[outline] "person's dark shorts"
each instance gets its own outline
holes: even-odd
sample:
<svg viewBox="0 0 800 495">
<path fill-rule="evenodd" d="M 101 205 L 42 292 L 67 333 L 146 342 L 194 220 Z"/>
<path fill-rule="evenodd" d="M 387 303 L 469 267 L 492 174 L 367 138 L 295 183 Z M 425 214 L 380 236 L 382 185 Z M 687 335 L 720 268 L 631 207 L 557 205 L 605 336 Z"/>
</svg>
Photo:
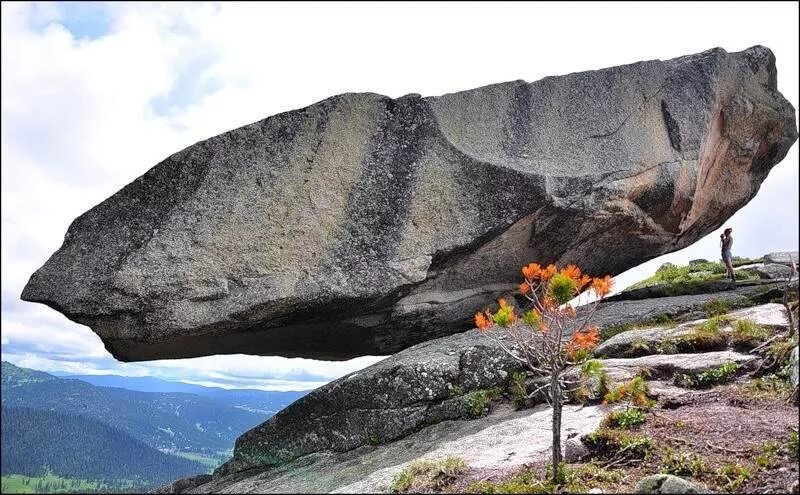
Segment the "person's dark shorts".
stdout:
<svg viewBox="0 0 800 495">
<path fill-rule="evenodd" d="M 732 262 L 732 256 L 731 251 L 723 250 L 721 254 L 724 262 Z"/>
</svg>

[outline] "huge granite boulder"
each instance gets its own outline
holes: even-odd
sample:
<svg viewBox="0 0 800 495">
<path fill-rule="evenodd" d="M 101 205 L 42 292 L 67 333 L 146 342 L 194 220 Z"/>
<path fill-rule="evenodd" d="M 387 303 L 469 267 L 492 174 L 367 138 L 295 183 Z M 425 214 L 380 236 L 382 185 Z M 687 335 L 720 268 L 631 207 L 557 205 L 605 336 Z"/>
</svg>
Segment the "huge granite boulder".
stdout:
<svg viewBox="0 0 800 495">
<path fill-rule="evenodd" d="M 717 49 L 665 61 L 655 60 L 527 82 L 519 80 L 436 97 L 411 94 L 395 99 L 373 93 L 343 94 L 218 135 L 177 152 L 72 223 L 59 250 L 30 279 L 21 298 L 49 305 L 73 320 L 92 327 L 115 358 L 126 361 L 237 353 L 344 359 L 367 354 L 390 354 L 424 340 L 467 329 L 471 312 L 518 284 L 520 266 L 530 261 L 576 263 L 592 274 L 617 274 L 656 256 L 688 246 L 720 225 L 755 195 L 762 181 L 797 139 L 794 108 L 778 91 L 774 55 L 758 45 L 736 54 Z"/>
</svg>

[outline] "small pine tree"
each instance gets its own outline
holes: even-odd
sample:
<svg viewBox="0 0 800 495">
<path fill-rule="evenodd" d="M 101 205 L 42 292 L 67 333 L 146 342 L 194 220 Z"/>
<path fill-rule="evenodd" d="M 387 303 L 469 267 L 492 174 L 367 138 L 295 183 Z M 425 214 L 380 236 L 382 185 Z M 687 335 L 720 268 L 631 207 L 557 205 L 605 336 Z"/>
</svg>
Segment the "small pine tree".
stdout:
<svg viewBox="0 0 800 495">
<path fill-rule="evenodd" d="M 552 406 L 552 450 L 553 482 L 558 484 L 562 460 L 561 443 L 561 413 L 569 383 L 562 378 L 567 367 L 587 360 L 591 350 L 599 342 L 599 332 L 596 326 L 589 324 L 599 302 L 610 292 L 612 283 L 611 277 L 593 278 L 581 273 L 579 267 L 568 265 L 559 271 L 553 263 L 544 268 L 535 262 L 521 268 L 524 279 L 518 290 L 529 302 L 531 307 L 518 316 L 512 305 L 503 299 L 499 300 L 499 309 L 494 313 L 487 311 L 475 313 L 475 323 L 481 333 L 487 334 L 492 327 L 501 327 L 510 338 L 512 345 L 508 346 L 500 339 L 494 339 L 504 351 L 534 373 L 549 377 L 549 382 L 528 395 L 533 396 L 542 390 L 548 390 L 547 398 Z M 592 290 L 597 297 L 585 310 L 579 319 L 576 310 L 569 302 L 585 290 Z"/>
</svg>

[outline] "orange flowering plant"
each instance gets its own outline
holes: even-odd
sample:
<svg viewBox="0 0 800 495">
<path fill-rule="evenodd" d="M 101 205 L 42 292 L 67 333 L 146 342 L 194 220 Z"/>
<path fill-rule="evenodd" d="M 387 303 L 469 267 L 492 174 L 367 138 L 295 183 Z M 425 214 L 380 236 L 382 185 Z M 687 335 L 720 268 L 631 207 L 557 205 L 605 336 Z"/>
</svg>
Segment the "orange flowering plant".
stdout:
<svg viewBox="0 0 800 495">
<path fill-rule="evenodd" d="M 590 323 L 600 301 L 611 292 L 612 280 L 611 276 L 591 277 L 585 274 L 575 265 L 567 265 L 560 269 L 553 264 L 543 267 L 537 263 L 530 263 L 522 268 L 523 281 L 519 284 L 519 293 L 527 302 L 527 308 L 518 314 L 514 306 L 504 299 L 498 301 L 499 307 L 494 313 L 488 310 L 476 313 L 474 318 L 476 326 L 482 334 L 493 336 L 500 347 L 508 354 L 537 375 L 550 377 L 550 381 L 530 393 L 527 397 L 532 397 L 542 391 L 553 408 L 553 477 L 557 476 L 562 457 L 560 437 L 561 410 L 567 394 L 577 382 L 568 382 L 562 377 L 569 366 L 585 361 L 599 341 L 599 329 Z M 594 300 L 578 310 L 569 302 L 587 291 L 595 296 Z M 491 331 L 497 327 L 503 330 L 500 336 L 494 335 Z"/>
</svg>

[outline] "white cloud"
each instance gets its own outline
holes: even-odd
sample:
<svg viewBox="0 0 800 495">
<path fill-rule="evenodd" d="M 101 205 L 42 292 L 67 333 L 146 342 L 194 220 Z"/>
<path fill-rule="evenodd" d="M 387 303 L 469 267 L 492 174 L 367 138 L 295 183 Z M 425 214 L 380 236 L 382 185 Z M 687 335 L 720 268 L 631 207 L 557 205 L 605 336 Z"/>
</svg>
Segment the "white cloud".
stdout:
<svg viewBox="0 0 800 495">
<path fill-rule="evenodd" d="M 140 3 L 89 4 L 99 15 L 62 3 L 2 3 L 2 355 L 62 371 L 80 368 L 87 372 L 148 373 L 165 378 L 279 387 L 333 379 L 379 359 L 366 357 L 342 363 L 246 356 L 218 356 L 185 360 L 125 364 L 114 362 L 90 330 L 68 321 L 51 310 L 17 300 L 27 279 L 60 245 L 69 222 L 173 152 L 218 133 L 343 92 L 372 91 L 395 97 L 412 92 L 436 95 L 518 78 L 527 80 L 657 58 L 664 59 L 721 46 L 732 52 L 759 43 L 772 48 L 778 60 L 780 89 L 791 102 L 798 104 L 798 4 L 659 4 L 389 3 L 148 4 Z M 734 255 L 756 256 L 775 249 L 798 249 L 798 162 L 796 145 L 786 160 L 772 171 L 758 196 L 727 223 L 735 230 Z M 648 275 L 663 262 L 718 257 L 715 232 L 691 247 L 651 261 L 618 277 L 618 288 Z M 93 26 L 80 25 L 90 17 Z"/>
</svg>

